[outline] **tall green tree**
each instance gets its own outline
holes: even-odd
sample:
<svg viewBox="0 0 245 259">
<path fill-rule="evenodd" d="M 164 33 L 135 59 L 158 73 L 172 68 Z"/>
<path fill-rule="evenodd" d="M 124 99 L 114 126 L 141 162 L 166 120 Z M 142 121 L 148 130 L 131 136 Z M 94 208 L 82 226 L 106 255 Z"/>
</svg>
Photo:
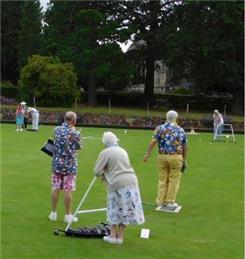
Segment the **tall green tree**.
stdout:
<svg viewBox="0 0 245 259">
<path fill-rule="evenodd" d="M 179 1 L 165 0 L 157 1 L 144 0 L 140 1 L 125 1 L 117 3 L 114 7 L 114 14 L 112 14 L 115 19 L 119 21 L 119 28 L 126 28 L 136 48 L 132 57 L 137 56 L 137 52 L 139 52 L 141 56 L 138 60 L 145 63 L 146 74 L 145 79 L 145 90 L 144 88 L 145 101 L 150 104 L 154 103 L 154 69 L 155 60 L 160 59 L 166 60 L 166 42 L 163 36 L 164 35 L 163 31 L 165 28 L 168 16 L 172 12 Z M 141 46 L 139 46 L 138 42 L 142 42 Z M 125 37 L 126 33 L 122 36 Z M 122 37 L 121 41 L 123 41 Z"/>
<path fill-rule="evenodd" d="M 27 59 L 34 54 L 40 54 L 41 50 L 41 45 L 42 37 L 41 33 L 42 25 L 41 20 L 42 22 L 42 14 L 39 0 L 33 1 L 24 1 L 21 13 L 20 26 L 20 30 L 18 34 L 18 63 L 20 68 L 27 63 Z"/>
<path fill-rule="evenodd" d="M 88 90 L 88 102 L 91 106 L 96 104 L 96 88 L 103 79 L 109 81 L 103 83 L 107 88 L 111 88 L 117 85 L 120 73 L 119 71 L 123 71 L 120 78 L 124 77 L 126 87 L 126 79 L 129 78 L 125 74 L 129 75 L 131 71 L 125 69 L 125 62 L 118 63 L 115 70 L 115 58 L 121 61 L 126 61 L 122 58 L 123 54 L 119 47 L 115 43 L 118 37 L 117 26 L 116 22 L 112 19 L 110 19 L 109 8 L 115 2 L 105 1 L 52 1 L 46 14 L 45 21 L 46 25 L 44 28 L 44 53 L 46 54 L 59 56 L 62 61 L 74 63 L 78 77 L 78 81 L 81 86 Z"/>
<path fill-rule="evenodd" d="M 21 28 L 20 25 L 21 16 L 21 12 L 24 2 L 22 1 L 0 1 L 1 7 L 1 80 L 6 80 L 10 81 L 15 84 L 17 83 L 19 76 L 18 57 L 18 53 L 19 53 L 17 44 L 18 40 L 18 36 Z"/>
<path fill-rule="evenodd" d="M 173 69 L 175 78 L 177 79 L 185 77 L 192 81 L 196 92 L 201 92 L 208 94 L 215 92 L 219 93 L 226 92 L 233 94 L 237 98 L 236 105 L 240 104 L 240 110 L 242 110 L 243 90 L 243 75 L 244 69 L 243 62 L 244 52 L 243 48 L 244 44 L 244 33 L 243 28 L 244 14 L 243 3 L 238 1 L 221 1 L 217 2 L 205 1 L 187 1 L 176 8 L 174 13 L 169 18 L 168 35 L 167 39 L 168 45 L 168 65 Z"/>
</svg>

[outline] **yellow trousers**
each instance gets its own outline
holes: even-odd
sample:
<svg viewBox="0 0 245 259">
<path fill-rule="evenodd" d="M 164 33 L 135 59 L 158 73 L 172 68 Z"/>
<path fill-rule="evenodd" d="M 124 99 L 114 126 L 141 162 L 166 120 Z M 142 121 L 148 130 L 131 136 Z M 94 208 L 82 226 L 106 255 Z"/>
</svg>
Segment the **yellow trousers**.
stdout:
<svg viewBox="0 0 245 259">
<path fill-rule="evenodd" d="M 157 205 L 162 205 L 169 202 L 173 203 L 176 201 L 176 197 L 178 192 L 181 176 L 182 173 L 180 171 L 182 166 L 183 160 L 183 159 L 182 155 L 170 155 L 158 154 L 157 163 L 158 168 L 159 172 L 158 189 L 158 196 L 156 200 Z"/>
</svg>

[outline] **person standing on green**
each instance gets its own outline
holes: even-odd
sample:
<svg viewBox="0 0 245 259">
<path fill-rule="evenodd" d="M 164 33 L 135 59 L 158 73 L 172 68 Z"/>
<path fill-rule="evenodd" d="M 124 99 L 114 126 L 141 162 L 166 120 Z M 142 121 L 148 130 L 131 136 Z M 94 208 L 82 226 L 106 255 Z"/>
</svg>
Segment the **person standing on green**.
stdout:
<svg viewBox="0 0 245 259">
<path fill-rule="evenodd" d="M 144 157 L 144 161 L 146 162 L 152 151 L 157 143 L 158 147 L 158 151 L 157 164 L 159 173 L 158 186 L 158 195 L 156 199 L 157 205 L 171 210 L 177 208 L 176 198 L 179 188 L 182 172 L 181 174 L 181 169 L 186 166 L 187 150 L 187 141 L 186 134 L 183 128 L 177 125 L 177 120 L 178 116 L 177 111 L 171 110 L 166 113 L 166 123 L 161 125 L 157 126 L 154 132 L 154 136 L 148 147 L 147 151 Z"/>
</svg>

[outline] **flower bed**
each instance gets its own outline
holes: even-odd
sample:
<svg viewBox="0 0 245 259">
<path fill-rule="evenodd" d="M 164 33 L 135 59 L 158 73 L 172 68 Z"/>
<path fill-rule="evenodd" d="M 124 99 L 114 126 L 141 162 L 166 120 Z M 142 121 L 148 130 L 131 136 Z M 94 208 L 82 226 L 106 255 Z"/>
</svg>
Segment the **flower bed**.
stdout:
<svg viewBox="0 0 245 259">
<path fill-rule="evenodd" d="M 136 128 L 153 128 L 160 124 L 162 124 L 164 121 L 162 117 L 152 116 L 153 117 L 135 116 L 136 117 L 121 115 L 98 114 L 88 113 L 77 113 L 77 125 L 110 126 L 118 126 Z M 199 129 L 212 129 L 213 125 L 212 116 L 198 120 L 197 120 L 180 117 L 178 121 L 180 126 L 186 129 L 192 129 L 190 128 Z M 59 125 L 63 122 L 64 112 L 46 112 L 40 111 L 40 124 L 52 124 Z M 4 108 L 1 110 L 1 114 L 0 118 L 2 122 L 15 122 L 15 110 L 8 108 Z M 243 122 L 235 122 L 230 117 L 224 120 L 227 123 L 232 123 L 235 130 L 240 131 L 244 131 L 244 126 Z"/>
</svg>

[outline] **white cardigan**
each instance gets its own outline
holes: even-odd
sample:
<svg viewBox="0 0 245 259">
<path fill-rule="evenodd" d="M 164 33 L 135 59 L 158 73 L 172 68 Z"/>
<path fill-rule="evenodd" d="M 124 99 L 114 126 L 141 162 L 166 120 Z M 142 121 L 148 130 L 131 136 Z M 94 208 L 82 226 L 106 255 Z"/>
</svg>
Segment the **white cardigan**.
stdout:
<svg viewBox="0 0 245 259">
<path fill-rule="evenodd" d="M 129 158 L 127 152 L 122 148 L 116 145 L 116 146 L 107 147 L 100 153 L 94 168 L 94 172 L 97 177 L 102 176 L 105 178 L 107 186 L 109 192 L 117 190 L 125 186 L 131 185 L 138 186 L 138 181 L 134 170 L 130 164 Z"/>
</svg>

